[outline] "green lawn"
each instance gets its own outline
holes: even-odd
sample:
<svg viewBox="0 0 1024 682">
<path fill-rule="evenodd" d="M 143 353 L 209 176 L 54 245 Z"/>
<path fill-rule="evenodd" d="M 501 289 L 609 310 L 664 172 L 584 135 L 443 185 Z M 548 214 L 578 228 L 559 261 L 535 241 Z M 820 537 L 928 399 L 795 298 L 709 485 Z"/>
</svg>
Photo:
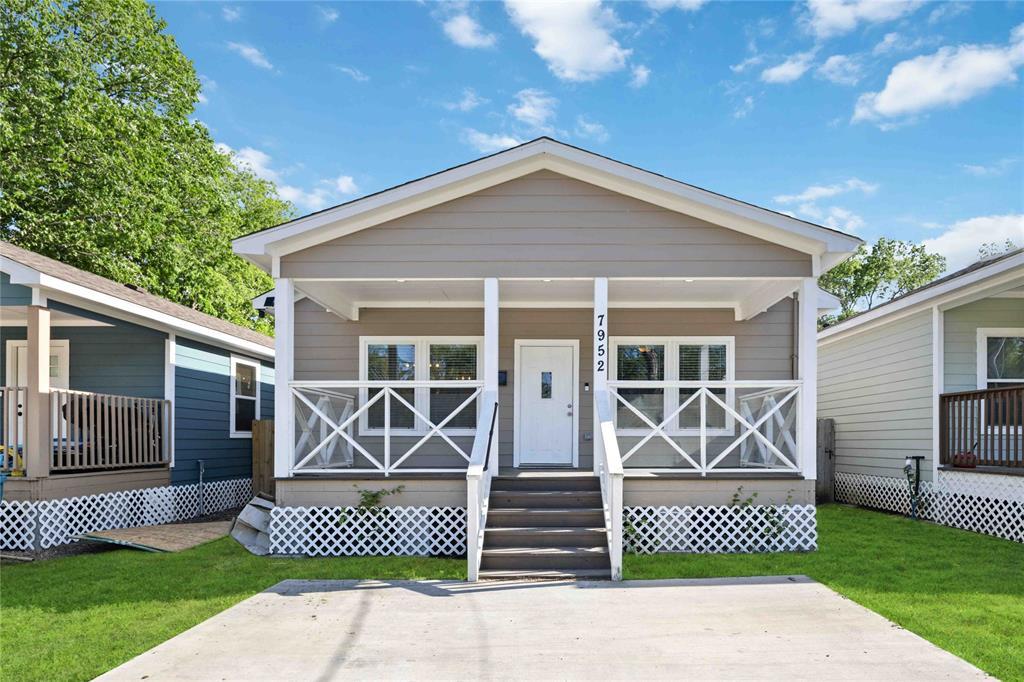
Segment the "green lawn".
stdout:
<svg viewBox="0 0 1024 682">
<path fill-rule="evenodd" d="M 465 579 L 464 559 L 397 558 L 275 559 L 255 557 L 227 537 L 179 554 L 155 554 L 125 549 L 21 565 L 4 565 L 0 571 L 0 678 L 7 680 L 88 680 L 108 670 L 283 579 L 351 579 L 355 578 L 408 579 Z"/>
<path fill-rule="evenodd" d="M 836 505 L 824 505 L 818 508 L 819 551 L 805 554 L 627 556 L 624 560 L 625 579 L 687 578 L 787 574 L 805 574 L 1003 680 L 1024 681 L 1024 545 L 872 511 Z"/>
<path fill-rule="evenodd" d="M 348 578 L 464 578 L 465 563 L 458 559 L 376 558 L 316 559 L 266 559 L 252 556 L 228 538 L 183 553 L 163 555 L 121 550 L 0 568 L 0 677 L 13 680 L 90 679 L 259 591 L 285 578 L 337 579 Z M 744 555 L 664 555 L 626 558 L 626 578 L 708 577 L 799 573 L 808 575 L 1005 680 L 1024 680 L 1024 545 L 863 510 L 830 505 L 819 508 L 820 551 L 809 554 Z"/>
</svg>

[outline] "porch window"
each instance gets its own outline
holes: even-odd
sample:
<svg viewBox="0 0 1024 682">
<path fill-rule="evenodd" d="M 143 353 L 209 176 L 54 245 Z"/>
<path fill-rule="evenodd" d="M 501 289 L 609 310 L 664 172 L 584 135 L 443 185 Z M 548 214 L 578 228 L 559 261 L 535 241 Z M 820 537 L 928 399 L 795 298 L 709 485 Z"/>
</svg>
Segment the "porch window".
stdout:
<svg viewBox="0 0 1024 682">
<path fill-rule="evenodd" d="M 259 419 L 260 414 L 259 403 L 259 384 L 260 362 L 233 356 L 230 363 L 231 372 L 230 393 L 230 412 L 229 435 L 234 438 L 244 438 L 251 437 L 253 420 Z"/>
<path fill-rule="evenodd" d="M 615 364 L 613 374 L 618 382 L 641 381 L 725 382 L 734 379 L 734 337 L 620 337 L 611 339 Z M 617 387 L 618 394 L 655 424 L 659 424 L 693 396 L 699 390 L 692 387 L 668 388 L 625 385 Z M 665 431 L 677 435 L 699 434 L 700 420 L 700 399 L 695 398 L 678 413 L 675 423 L 666 426 Z M 706 405 L 706 423 L 709 435 L 728 435 L 733 430 L 733 421 L 722 407 L 709 398 Z M 617 428 L 626 432 L 635 428 L 638 434 L 647 432 L 650 428 L 628 406 L 617 403 Z M 709 387 L 710 391 L 728 405 L 732 405 L 735 389 L 723 387 Z"/>
<path fill-rule="evenodd" d="M 476 387 L 458 388 L 451 387 L 401 388 L 399 382 L 428 381 L 477 381 L 480 375 L 481 341 L 478 337 L 447 337 L 383 338 L 378 337 L 361 339 L 360 378 L 376 381 L 388 381 L 394 391 L 433 423 L 438 424 L 445 419 L 476 391 Z M 390 428 L 410 435 L 426 433 L 430 427 L 397 399 L 391 398 Z M 475 433 L 477 416 L 476 404 L 470 404 L 465 407 L 445 425 L 445 433 L 456 435 L 470 435 Z M 368 409 L 360 425 L 361 433 L 383 433 L 385 403 L 383 396 Z M 379 389 L 361 389 L 361 401 L 365 402 L 373 397 Z"/>
<path fill-rule="evenodd" d="M 978 389 L 1000 389 L 1024 385 L 1024 329 L 978 329 Z M 1017 404 L 1004 394 L 996 394 L 986 403 L 992 407 L 985 416 L 985 421 L 989 424 L 1001 427 L 1007 424 L 1019 424 L 1024 418 L 1024 405 Z"/>
</svg>

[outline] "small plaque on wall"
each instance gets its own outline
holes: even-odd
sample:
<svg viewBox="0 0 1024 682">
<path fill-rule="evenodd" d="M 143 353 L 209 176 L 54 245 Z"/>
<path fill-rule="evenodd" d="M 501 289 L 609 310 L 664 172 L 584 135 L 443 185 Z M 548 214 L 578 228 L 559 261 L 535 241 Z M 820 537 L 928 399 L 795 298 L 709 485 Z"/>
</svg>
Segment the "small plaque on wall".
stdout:
<svg viewBox="0 0 1024 682">
<path fill-rule="evenodd" d="M 498 386 L 507 386 L 507 378 L 508 373 L 507 370 L 499 370 L 498 375 Z"/>
</svg>

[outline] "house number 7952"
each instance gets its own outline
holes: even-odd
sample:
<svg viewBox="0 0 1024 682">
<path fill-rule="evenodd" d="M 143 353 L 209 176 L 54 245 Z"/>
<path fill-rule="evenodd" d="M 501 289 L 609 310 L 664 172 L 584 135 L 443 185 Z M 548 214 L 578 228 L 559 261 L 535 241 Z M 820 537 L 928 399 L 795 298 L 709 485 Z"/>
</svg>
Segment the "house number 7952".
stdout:
<svg viewBox="0 0 1024 682">
<path fill-rule="evenodd" d="M 596 367 L 597 373 L 602 374 L 607 372 L 607 345 L 606 314 L 596 314 L 595 337 L 595 350 L 597 358 Z"/>
</svg>

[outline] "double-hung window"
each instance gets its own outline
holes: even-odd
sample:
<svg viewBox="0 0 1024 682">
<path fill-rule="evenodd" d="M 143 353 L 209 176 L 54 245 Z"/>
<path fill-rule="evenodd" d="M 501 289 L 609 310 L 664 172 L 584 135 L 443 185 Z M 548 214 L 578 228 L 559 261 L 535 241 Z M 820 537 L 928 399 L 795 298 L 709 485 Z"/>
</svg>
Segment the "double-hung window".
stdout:
<svg viewBox="0 0 1024 682">
<path fill-rule="evenodd" d="M 979 389 L 993 389 L 1008 388 L 1024 385 L 1024 328 L 978 328 L 977 333 L 977 369 Z M 988 423 L 999 426 L 1011 423 L 1021 423 L 1023 414 L 1012 415 L 1014 401 L 992 398 L 992 411 L 987 417 Z M 1018 410 L 1024 410 L 1024 406 L 1016 403 Z"/>
<path fill-rule="evenodd" d="M 612 376 L 616 382 L 726 382 L 734 379 L 734 337 L 617 337 L 611 339 L 613 350 Z M 695 396 L 700 387 L 692 386 L 667 388 L 663 386 L 626 383 L 617 387 L 618 393 L 630 406 L 617 402 L 616 416 L 617 428 L 621 433 L 639 435 L 648 433 L 650 428 L 637 411 L 657 426 L 668 416 L 685 406 L 664 429 L 668 433 L 678 435 L 698 435 L 700 428 L 700 398 Z M 734 427 L 733 418 L 709 396 L 706 400 L 705 415 L 708 435 L 730 435 Z M 735 389 L 711 384 L 709 391 L 728 405 L 732 405 Z"/>
<path fill-rule="evenodd" d="M 232 356 L 230 362 L 231 379 L 230 386 L 230 412 L 229 435 L 233 438 L 249 438 L 252 434 L 252 421 L 260 418 L 260 407 L 259 384 L 260 362 Z"/>
<path fill-rule="evenodd" d="M 362 337 L 360 347 L 360 379 L 374 381 L 386 381 L 399 397 L 435 424 L 440 424 L 475 394 L 477 386 L 458 387 L 452 386 L 402 387 L 402 382 L 455 381 L 477 382 L 481 376 L 482 340 L 478 337 Z M 390 410 L 390 427 L 393 433 L 411 435 L 427 433 L 430 427 L 398 399 L 392 396 Z M 448 435 L 471 435 L 476 432 L 477 406 L 475 401 L 463 407 L 448 421 L 443 430 Z M 382 395 L 364 414 L 360 422 L 360 431 L 364 434 L 383 433 L 385 422 L 385 399 Z M 360 390 L 363 405 L 379 392 L 378 387 Z"/>
</svg>

